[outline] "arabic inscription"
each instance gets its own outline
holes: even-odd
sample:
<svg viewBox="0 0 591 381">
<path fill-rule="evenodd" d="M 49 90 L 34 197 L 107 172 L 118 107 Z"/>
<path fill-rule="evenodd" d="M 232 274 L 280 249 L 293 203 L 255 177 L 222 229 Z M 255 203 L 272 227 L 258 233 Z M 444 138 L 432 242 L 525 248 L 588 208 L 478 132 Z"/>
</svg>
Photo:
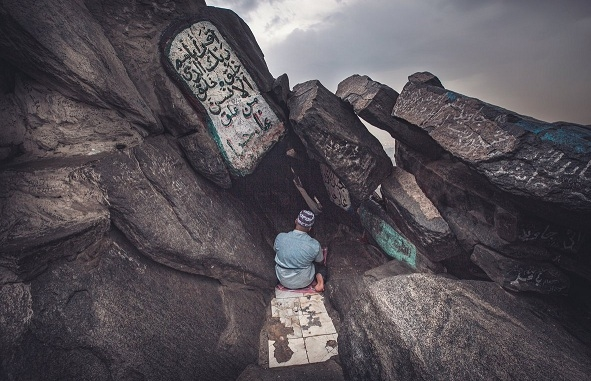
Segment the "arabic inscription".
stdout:
<svg viewBox="0 0 591 381">
<path fill-rule="evenodd" d="M 283 124 L 260 93 L 255 82 L 239 59 L 214 25 L 206 21 L 200 21 L 183 30 L 172 39 L 166 53 L 169 61 L 197 100 L 203 105 L 212 124 L 210 128 L 232 171 L 242 175 L 252 172 L 258 161 L 279 139 L 285 130 Z"/>
</svg>

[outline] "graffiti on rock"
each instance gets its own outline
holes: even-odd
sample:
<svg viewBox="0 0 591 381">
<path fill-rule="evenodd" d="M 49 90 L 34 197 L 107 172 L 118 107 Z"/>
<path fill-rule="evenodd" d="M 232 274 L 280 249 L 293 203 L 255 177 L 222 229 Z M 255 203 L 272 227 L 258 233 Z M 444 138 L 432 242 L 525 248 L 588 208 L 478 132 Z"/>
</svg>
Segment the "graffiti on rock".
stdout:
<svg viewBox="0 0 591 381">
<path fill-rule="evenodd" d="M 323 181 L 332 202 L 338 206 L 345 210 L 349 210 L 351 206 L 350 196 L 348 191 L 345 186 L 336 175 L 329 167 L 324 164 L 320 164 Z"/>
<path fill-rule="evenodd" d="M 200 21 L 186 27 L 169 40 L 164 49 L 164 53 L 168 63 L 169 71 L 174 69 L 175 79 L 180 80 L 184 89 L 189 91 L 191 96 L 198 100 L 207 113 L 209 128 L 232 172 L 239 175 L 244 175 L 252 172 L 261 158 L 279 139 L 285 131 L 284 125 L 261 94 L 255 82 L 233 50 L 213 24 L 207 21 Z"/>
<path fill-rule="evenodd" d="M 363 227 L 367 230 L 386 254 L 398 260 L 406 263 L 414 269 L 416 269 L 416 247 L 398 232 L 389 224 L 383 219 L 364 206 L 359 208 L 359 213 Z"/>
</svg>

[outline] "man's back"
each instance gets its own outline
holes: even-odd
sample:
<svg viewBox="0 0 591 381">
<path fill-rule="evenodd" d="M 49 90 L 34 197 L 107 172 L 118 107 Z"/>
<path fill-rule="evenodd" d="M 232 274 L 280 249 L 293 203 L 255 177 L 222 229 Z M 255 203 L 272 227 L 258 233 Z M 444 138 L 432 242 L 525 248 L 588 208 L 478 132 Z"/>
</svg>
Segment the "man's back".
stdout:
<svg viewBox="0 0 591 381">
<path fill-rule="evenodd" d="M 320 243 L 305 232 L 294 230 L 288 233 L 281 233 L 276 237 L 274 247 L 276 254 L 275 260 L 276 264 L 276 275 L 283 286 L 290 288 L 302 288 L 311 283 L 314 278 L 315 272 L 313 261 L 321 262 L 323 258 Z"/>
</svg>

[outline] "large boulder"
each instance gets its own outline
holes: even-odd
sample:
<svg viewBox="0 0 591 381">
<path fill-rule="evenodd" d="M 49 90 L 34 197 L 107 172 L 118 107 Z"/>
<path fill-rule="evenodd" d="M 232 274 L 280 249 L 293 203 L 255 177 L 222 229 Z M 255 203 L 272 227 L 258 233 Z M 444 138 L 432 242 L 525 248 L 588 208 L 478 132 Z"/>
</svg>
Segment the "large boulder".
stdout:
<svg viewBox="0 0 591 381">
<path fill-rule="evenodd" d="M 96 175 L 88 165 L 83 162 L 62 160 L 54 162 L 52 167 L 17 167 L 0 172 L 0 209 L 2 213 L 0 220 L 0 283 L 29 280 L 46 270 L 49 264 L 59 259 L 76 255 L 101 238 L 110 227 L 109 214 L 104 192 L 100 189 Z"/>
<path fill-rule="evenodd" d="M 273 285 L 276 280 L 273 265 L 273 252 L 264 237 L 267 230 L 261 228 L 262 222 L 237 199 L 213 186 L 208 182 L 195 174 L 165 137 L 156 137 L 130 151 L 96 162 L 93 167 L 100 178 L 107 195 L 113 222 L 141 252 L 158 262 L 185 272 L 209 276 L 217 279 L 264 287 Z"/>
<path fill-rule="evenodd" d="M 438 273 L 444 271 L 444 267 L 440 264 L 432 261 L 424 251 L 403 234 L 397 224 L 392 220 L 383 207 L 373 200 L 368 200 L 361 205 L 359 212 L 361 223 L 367 234 L 371 236 L 384 253 L 397 260 L 403 262 L 414 270 L 420 272 L 431 272 Z"/>
<path fill-rule="evenodd" d="M 474 281 L 460 281 L 424 274 L 386 278 L 369 286 L 368 291 L 355 301 L 344 321 L 339 340 L 339 350 L 345 373 L 350 380 L 472 380 L 480 379 L 559 380 L 584 380 L 591 371 L 591 355 L 589 348 L 570 335 L 557 320 L 553 319 L 544 307 L 514 296 L 502 290 L 494 283 Z"/>
<path fill-rule="evenodd" d="M 415 177 L 399 167 L 395 167 L 392 174 L 382 182 L 381 191 L 386 203 L 386 211 L 403 233 L 414 243 L 420 246 L 423 252 L 433 261 L 438 261 L 461 254 L 462 250 L 448 224 L 433 204 L 426 196 L 417 184 Z"/>
<path fill-rule="evenodd" d="M 330 92 L 318 81 L 313 80 L 295 86 L 288 102 L 290 113 L 290 120 L 294 129 L 306 147 L 309 156 L 320 163 L 327 165 L 342 182 L 353 197 L 360 201 L 367 199 L 375 190 L 385 177 L 389 175 L 393 166 L 390 159 L 377 139 L 371 134 L 354 113 L 350 106 Z"/>
<path fill-rule="evenodd" d="M 446 150 L 459 159 L 467 163 L 495 186 L 510 194 L 526 197 L 533 212 L 540 212 L 540 207 L 549 213 L 548 206 L 570 212 L 590 214 L 591 210 L 591 175 L 591 129 L 585 126 L 561 122 L 547 123 L 506 110 L 417 79 L 411 76 L 396 102 L 393 114 L 424 129 Z"/>
<path fill-rule="evenodd" d="M 174 22 L 164 31 L 160 43 L 162 63 L 168 74 L 204 121 L 226 163 L 229 171 L 238 178 L 252 173 L 268 151 L 279 141 L 286 132 L 285 119 L 281 108 L 274 100 L 273 86 L 275 82 L 267 68 L 261 51 L 247 25 L 231 10 L 208 7 L 202 7 L 194 16 Z"/>
<path fill-rule="evenodd" d="M 588 255 L 591 243 L 588 238 L 588 226 L 575 215 L 568 221 L 540 217 L 532 212 L 517 200 L 488 182 L 484 176 L 475 173 L 464 163 L 444 158 L 432 161 L 409 148 L 399 144 L 399 151 L 404 153 L 397 157 L 399 165 L 412 170 L 420 188 L 437 208 L 466 253 L 470 254 L 476 245 L 481 244 L 509 258 L 549 262 L 587 279 L 591 279 L 591 259 Z M 465 261 L 448 267 L 452 269 L 470 268 L 470 261 Z M 467 255 L 461 255 L 467 260 Z"/>
<path fill-rule="evenodd" d="M 177 271 L 149 260 L 138 252 L 120 233 L 113 233 L 68 261 L 55 261 L 46 272 L 27 283 L 0 285 L 0 300 L 10 308 L 0 310 L 0 359 L 0 378 L 8 380 L 16 379 L 137 380 L 179 380 L 184 379 L 235 380 L 245 367 L 257 359 L 259 334 L 265 314 L 263 308 L 268 302 L 267 296 L 259 290 L 232 284 L 221 285 L 218 281 Z"/>
<path fill-rule="evenodd" d="M 546 294 L 566 294 L 570 285 L 570 281 L 568 277 L 554 265 L 547 263 L 512 259 L 504 256 L 482 245 L 476 245 L 472 254 L 471 259 L 486 272 L 489 277 L 505 289 L 513 291 L 533 291 Z"/>
<path fill-rule="evenodd" d="M 43 7 L 34 1 L 9 1 L 0 4 L 0 56 L 24 73 L 41 83 L 67 96 L 83 102 L 105 108 L 112 108 L 124 114 L 140 132 L 150 131 L 155 132 L 162 131 L 153 114 L 135 85 L 129 77 L 126 68 L 105 33 L 103 28 L 91 14 L 83 2 L 53 0 L 44 2 Z"/>
<path fill-rule="evenodd" d="M 431 138 L 427 132 L 391 114 L 399 94 L 393 89 L 388 86 L 373 80 L 367 76 L 353 75 L 338 84 L 336 95 L 352 105 L 356 114 L 370 124 L 389 133 L 395 139 L 400 141 L 416 150 L 420 150 L 424 154 L 434 158 L 438 157 L 443 151 L 439 145 Z"/>
</svg>

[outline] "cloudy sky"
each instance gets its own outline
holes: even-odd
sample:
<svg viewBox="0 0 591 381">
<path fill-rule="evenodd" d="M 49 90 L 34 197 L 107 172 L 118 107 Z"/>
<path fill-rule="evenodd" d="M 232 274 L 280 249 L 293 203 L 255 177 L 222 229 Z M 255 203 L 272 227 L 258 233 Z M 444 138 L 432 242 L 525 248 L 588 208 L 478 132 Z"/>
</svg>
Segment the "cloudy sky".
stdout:
<svg viewBox="0 0 591 381">
<path fill-rule="evenodd" d="M 208 5 L 232 9 L 249 25 L 263 51 L 270 70 L 275 77 L 287 72 L 291 86 L 315 78 L 334 93 L 339 82 L 353 74 L 366 75 L 400 92 L 411 73 L 428 71 L 438 76 L 446 88 L 549 122 L 561 120 L 591 125 L 591 0 L 273 0 L 206 0 Z"/>
</svg>

